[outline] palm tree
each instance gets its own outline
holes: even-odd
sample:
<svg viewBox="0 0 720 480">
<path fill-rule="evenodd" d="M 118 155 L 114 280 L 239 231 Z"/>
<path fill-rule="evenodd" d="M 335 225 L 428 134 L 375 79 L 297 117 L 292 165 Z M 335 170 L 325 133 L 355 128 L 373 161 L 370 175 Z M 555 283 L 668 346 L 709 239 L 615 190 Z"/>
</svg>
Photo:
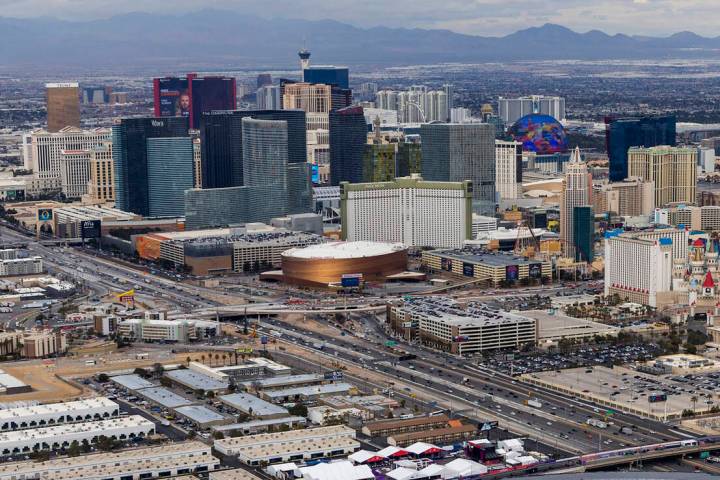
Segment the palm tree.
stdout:
<svg viewBox="0 0 720 480">
<path fill-rule="evenodd" d="M 693 407 L 693 413 L 695 413 L 696 409 L 696 405 L 698 401 L 699 400 L 697 396 L 692 396 L 690 400 L 691 400 Z"/>
<path fill-rule="evenodd" d="M 191 361 L 191 357 L 188 356 L 186 359 L 186 363 L 189 365 Z"/>
<path fill-rule="evenodd" d="M 216 353 L 215 356 L 216 365 L 218 363 L 220 358 L 220 354 L 218 353 Z"/>
<path fill-rule="evenodd" d="M 205 354 L 202 354 L 200 358 L 201 358 L 201 361 L 204 365 L 205 358 Z"/>
</svg>

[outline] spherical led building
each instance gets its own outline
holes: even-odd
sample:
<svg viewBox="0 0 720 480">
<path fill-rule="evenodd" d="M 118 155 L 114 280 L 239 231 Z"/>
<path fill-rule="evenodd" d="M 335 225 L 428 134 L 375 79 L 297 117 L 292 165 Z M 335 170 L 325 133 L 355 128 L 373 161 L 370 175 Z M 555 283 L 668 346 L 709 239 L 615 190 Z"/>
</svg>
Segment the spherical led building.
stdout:
<svg viewBox="0 0 720 480">
<path fill-rule="evenodd" d="M 566 152 L 568 149 L 567 137 L 564 128 L 560 122 L 550 115 L 535 114 L 531 114 L 523 117 L 510 127 L 509 132 L 515 141 L 522 143 L 524 151 L 529 151 L 537 153 L 539 155 L 546 155 Z"/>
<path fill-rule="evenodd" d="M 325 286 L 335 283 L 340 283 L 343 275 L 362 274 L 363 280 L 385 280 L 387 276 L 403 272 L 407 269 L 407 247 L 399 243 L 388 243 L 364 241 L 348 242 L 336 241 L 303 247 L 293 248 L 286 251 L 281 256 L 283 276 L 284 280 L 288 282 L 303 285 L 321 285 Z"/>
</svg>

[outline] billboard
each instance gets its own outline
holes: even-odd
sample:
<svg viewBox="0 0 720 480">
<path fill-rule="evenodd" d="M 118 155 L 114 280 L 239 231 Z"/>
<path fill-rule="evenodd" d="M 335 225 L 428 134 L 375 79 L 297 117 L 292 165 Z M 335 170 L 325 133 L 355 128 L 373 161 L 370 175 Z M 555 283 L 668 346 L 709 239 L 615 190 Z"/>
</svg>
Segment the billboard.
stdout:
<svg viewBox="0 0 720 480">
<path fill-rule="evenodd" d="M 441 269 L 447 271 L 452 271 L 452 260 L 448 258 L 441 258 Z"/>
<path fill-rule="evenodd" d="M 463 275 L 469 277 L 474 277 L 474 265 L 470 263 L 463 263 Z"/>
<path fill-rule="evenodd" d="M 192 92 L 188 80 L 183 78 L 173 77 L 155 79 L 154 89 L 155 99 L 155 110 L 156 116 L 162 117 L 183 116 L 190 117 L 192 106 Z"/>
<path fill-rule="evenodd" d="M 528 268 L 529 273 L 529 277 L 534 279 L 538 279 L 542 277 L 542 264 L 530 264 Z"/>
<path fill-rule="evenodd" d="M 318 184 L 320 183 L 319 172 L 319 166 L 316 164 L 312 164 L 311 167 L 311 180 L 313 184 Z"/>
<path fill-rule="evenodd" d="M 661 394 L 654 394 L 648 395 L 648 402 L 650 403 L 665 402 L 667 401 L 667 394 L 663 393 L 659 393 Z"/>
<path fill-rule="evenodd" d="M 519 277 L 519 269 L 518 265 L 510 265 L 506 266 L 506 281 L 511 282 L 517 281 Z"/>
<path fill-rule="evenodd" d="M 98 238 L 101 236 L 101 220 L 86 220 L 81 222 L 81 239 Z"/>
<path fill-rule="evenodd" d="M 52 221 L 53 217 L 53 210 L 50 208 L 39 208 L 37 211 L 37 217 L 38 221 L 43 222 L 45 222 Z"/>
<path fill-rule="evenodd" d="M 189 118 L 190 128 L 194 129 L 199 128 L 200 116 L 203 112 L 210 112 L 214 110 L 235 110 L 237 106 L 236 99 L 236 80 L 232 77 L 220 77 L 216 76 L 198 77 L 194 74 L 188 74 L 186 78 L 172 77 L 158 78 L 154 79 L 154 108 L 156 117 L 164 117 L 181 116 Z"/>
</svg>

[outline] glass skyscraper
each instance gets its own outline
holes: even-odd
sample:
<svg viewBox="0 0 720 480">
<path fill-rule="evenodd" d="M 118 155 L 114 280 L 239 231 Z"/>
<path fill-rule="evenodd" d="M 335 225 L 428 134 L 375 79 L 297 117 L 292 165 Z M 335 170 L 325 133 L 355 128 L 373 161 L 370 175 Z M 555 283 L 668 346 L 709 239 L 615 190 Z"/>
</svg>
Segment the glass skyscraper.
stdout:
<svg viewBox="0 0 720 480">
<path fill-rule="evenodd" d="M 574 220 L 573 223 L 573 242 L 574 246 L 575 260 L 589 263 L 594 260 L 594 214 L 591 206 L 587 205 L 583 206 L 575 206 L 573 213 Z"/>
<path fill-rule="evenodd" d="M 242 119 L 246 117 L 265 120 L 281 120 L 287 122 L 287 147 L 289 163 L 306 163 L 307 159 L 305 119 L 305 112 L 301 110 L 250 110 L 246 111 L 219 111 L 203 114 L 200 129 L 201 133 L 203 184 L 203 188 L 222 188 L 244 185 L 243 168 Z"/>
<path fill-rule="evenodd" d="M 352 183 L 363 183 L 363 159 L 367 140 L 368 128 L 362 107 L 349 107 L 329 112 L 330 159 L 330 183 L 335 186 L 344 181 Z"/>
<path fill-rule="evenodd" d="M 115 172 L 115 182 L 116 204 L 117 208 L 144 216 L 151 216 L 150 191 L 148 163 L 148 139 L 159 138 L 171 138 L 184 137 L 190 141 L 188 134 L 188 117 L 168 117 L 166 118 L 136 118 L 122 119 L 118 125 L 113 126 L 113 157 Z M 190 142 L 190 176 L 188 180 L 192 187 L 192 146 Z M 185 175 L 184 171 L 171 172 L 173 176 Z"/>
<path fill-rule="evenodd" d="M 495 130 L 493 125 L 480 123 L 462 124 L 433 123 L 421 125 L 422 161 L 422 176 L 425 181 L 459 181 L 470 180 L 473 184 L 473 210 L 482 214 L 492 214 L 495 210 Z"/>
<path fill-rule="evenodd" d="M 193 146 L 191 137 L 177 137 L 173 138 L 147 138 L 147 171 L 148 193 L 148 207 L 149 215 L 155 217 L 184 215 L 184 191 L 193 188 Z"/>
<path fill-rule="evenodd" d="M 676 118 L 673 114 L 667 116 L 613 119 L 614 118 L 606 118 L 606 138 L 609 161 L 609 177 L 611 182 L 622 181 L 628 177 L 628 151 L 630 147 L 651 147 L 663 145 L 676 146 Z"/>
</svg>

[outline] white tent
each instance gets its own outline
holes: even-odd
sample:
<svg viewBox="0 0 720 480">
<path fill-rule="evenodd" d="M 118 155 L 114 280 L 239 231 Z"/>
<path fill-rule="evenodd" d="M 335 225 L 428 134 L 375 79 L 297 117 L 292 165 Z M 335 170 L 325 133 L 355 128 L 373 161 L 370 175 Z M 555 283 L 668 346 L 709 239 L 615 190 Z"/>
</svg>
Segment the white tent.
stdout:
<svg viewBox="0 0 720 480">
<path fill-rule="evenodd" d="M 327 463 L 320 463 L 316 465 L 308 467 L 301 467 L 299 470 L 304 480 L 374 480 L 375 478 L 370 468 L 365 465 L 356 466 L 349 461 L 344 460 L 342 461 Z"/>
<path fill-rule="evenodd" d="M 399 467 L 387 473 L 386 476 L 388 479 L 397 480 L 410 480 L 416 478 L 415 475 L 418 474 L 418 471 L 410 468 Z"/>
<path fill-rule="evenodd" d="M 442 474 L 442 479 L 452 479 L 474 475 L 478 475 L 487 473 L 487 467 L 479 463 L 469 460 L 458 458 L 445 465 Z"/>
</svg>

